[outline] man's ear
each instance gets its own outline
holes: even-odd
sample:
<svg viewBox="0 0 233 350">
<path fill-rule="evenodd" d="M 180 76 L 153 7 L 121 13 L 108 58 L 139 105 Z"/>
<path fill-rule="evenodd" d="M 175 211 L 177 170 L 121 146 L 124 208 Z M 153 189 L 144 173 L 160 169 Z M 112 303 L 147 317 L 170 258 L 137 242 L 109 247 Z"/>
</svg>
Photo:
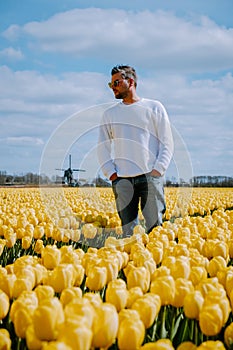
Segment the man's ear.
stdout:
<svg viewBox="0 0 233 350">
<path fill-rule="evenodd" d="M 129 82 L 129 86 L 131 86 L 129 87 L 134 86 L 134 79 L 130 78 L 128 80 Z"/>
</svg>

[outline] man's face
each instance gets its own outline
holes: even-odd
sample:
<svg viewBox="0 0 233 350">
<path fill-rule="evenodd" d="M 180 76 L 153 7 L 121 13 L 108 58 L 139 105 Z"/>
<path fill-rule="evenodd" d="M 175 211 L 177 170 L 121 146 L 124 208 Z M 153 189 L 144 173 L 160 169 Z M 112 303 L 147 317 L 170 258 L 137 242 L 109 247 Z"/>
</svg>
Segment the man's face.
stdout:
<svg viewBox="0 0 233 350">
<path fill-rule="evenodd" d="M 129 82 L 127 78 L 122 78 L 122 76 L 120 72 L 113 75 L 111 81 L 111 87 L 115 96 L 116 99 L 123 99 L 126 97 L 127 97 L 129 90 Z"/>
</svg>

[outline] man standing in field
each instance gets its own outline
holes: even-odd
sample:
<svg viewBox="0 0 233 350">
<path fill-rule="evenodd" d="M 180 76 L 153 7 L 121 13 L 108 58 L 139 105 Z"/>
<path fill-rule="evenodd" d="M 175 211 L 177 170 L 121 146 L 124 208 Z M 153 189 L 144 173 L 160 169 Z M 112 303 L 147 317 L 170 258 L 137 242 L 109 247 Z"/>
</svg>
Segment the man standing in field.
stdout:
<svg viewBox="0 0 233 350">
<path fill-rule="evenodd" d="M 135 69 L 127 65 L 121 65 L 113 68 L 111 72 L 112 77 L 109 86 L 112 90 L 116 99 L 122 100 L 105 111 L 101 123 L 99 133 L 98 155 L 100 164 L 104 175 L 112 182 L 112 187 L 115 197 L 118 214 L 121 220 L 123 231 L 123 237 L 127 237 L 132 235 L 133 229 L 138 223 L 138 212 L 140 204 L 146 227 L 148 233 L 155 227 L 162 224 L 162 217 L 166 208 L 164 194 L 164 175 L 170 163 L 173 153 L 173 139 L 170 124 L 167 113 L 163 105 L 158 101 L 138 97 L 136 90 L 137 86 L 137 77 Z"/>
</svg>

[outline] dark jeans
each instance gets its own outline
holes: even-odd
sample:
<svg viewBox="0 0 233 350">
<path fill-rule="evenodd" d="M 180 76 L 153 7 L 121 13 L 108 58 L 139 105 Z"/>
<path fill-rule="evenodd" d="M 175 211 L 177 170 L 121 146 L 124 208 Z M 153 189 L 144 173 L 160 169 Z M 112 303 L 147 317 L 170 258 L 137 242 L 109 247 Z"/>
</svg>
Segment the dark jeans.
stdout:
<svg viewBox="0 0 233 350">
<path fill-rule="evenodd" d="M 166 209 L 165 203 L 163 181 L 163 177 L 155 177 L 145 174 L 147 175 L 141 175 L 134 177 L 119 177 L 111 183 L 115 198 L 118 214 L 121 220 L 124 235 L 129 236 L 133 234 L 133 229 L 138 223 L 138 216 L 139 204 L 140 204 L 143 216 L 145 220 L 146 229 L 148 234 L 154 227 L 162 224 L 162 217 Z"/>
</svg>

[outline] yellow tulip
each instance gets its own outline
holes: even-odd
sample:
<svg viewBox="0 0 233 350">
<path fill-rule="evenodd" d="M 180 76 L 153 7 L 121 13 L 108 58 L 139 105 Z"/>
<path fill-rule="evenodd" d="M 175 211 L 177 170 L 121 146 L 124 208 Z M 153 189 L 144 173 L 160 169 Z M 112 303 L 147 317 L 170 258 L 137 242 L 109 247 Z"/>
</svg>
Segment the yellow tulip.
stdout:
<svg viewBox="0 0 233 350">
<path fill-rule="evenodd" d="M 5 350 L 9 350 L 13 349 L 11 347 L 11 341 L 9 332 L 6 329 L 2 328 L 0 330 L 0 349 Z"/>
<path fill-rule="evenodd" d="M 10 304 L 8 295 L 0 289 L 0 320 L 4 319 L 7 315 L 9 310 Z"/>
<path fill-rule="evenodd" d="M 0 289 L 6 293 L 11 300 L 13 296 L 13 290 L 14 284 L 17 278 L 15 274 L 10 274 L 6 275 L 2 275 L 0 279 Z"/>
<path fill-rule="evenodd" d="M 218 275 L 217 274 L 218 271 L 223 269 L 226 268 L 227 264 L 226 260 L 221 256 L 214 256 L 210 261 L 207 270 L 209 274 L 210 277 L 214 277 Z"/>
<path fill-rule="evenodd" d="M 74 350 L 69 346 L 64 343 L 65 342 L 59 341 L 52 341 L 50 342 L 42 342 L 42 346 L 41 350 Z"/>
<path fill-rule="evenodd" d="M 190 341 L 186 341 L 182 343 L 177 347 L 177 350 L 196 350 L 197 348 L 197 346 Z"/>
<path fill-rule="evenodd" d="M 226 328 L 224 332 L 224 341 L 227 346 L 227 348 L 231 348 L 233 344 L 233 322 L 231 322 Z"/>
<path fill-rule="evenodd" d="M 38 301 L 36 293 L 34 291 L 30 291 L 30 292 L 25 291 L 20 294 L 20 295 L 13 303 L 10 309 L 10 317 L 12 321 L 13 322 L 14 322 L 15 314 L 19 309 L 25 309 L 27 313 L 28 314 L 32 316 L 34 312 L 38 305 Z"/>
<path fill-rule="evenodd" d="M 41 239 L 37 239 L 35 243 L 34 248 L 35 253 L 40 254 L 41 254 L 44 247 L 43 242 Z"/>
<path fill-rule="evenodd" d="M 21 338 L 25 338 L 26 336 L 26 331 L 30 324 L 31 326 L 32 322 L 32 316 L 29 314 L 27 309 L 22 307 L 17 310 L 14 315 L 14 327 L 17 337 Z"/>
<path fill-rule="evenodd" d="M 54 293 L 55 293 L 54 289 L 50 286 L 46 285 L 38 285 L 34 290 L 37 296 L 38 300 L 39 303 L 46 299 L 49 299 L 54 297 Z"/>
<path fill-rule="evenodd" d="M 63 289 L 71 287 L 74 285 L 74 281 L 75 275 L 74 266 L 71 264 L 59 264 L 53 271 L 52 270 L 48 276 L 48 280 L 47 281 L 48 285 L 52 286 L 55 292 L 57 293 L 61 293 Z"/>
<path fill-rule="evenodd" d="M 172 304 L 174 300 L 175 294 L 175 282 L 172 276 L 160 276 L 162 277 L 158 277 L 152 281 L 150 288 L 150 291 L 155 294 L 160 296 L 161 301 L 161 305 L 165 305 Z"/>
<path fill-rule="evenodd" d="M 145 293 L 149 290 L 150 284 L 150 274 L 148 270 L 145 267 L 141 266 L 143 267 L 135 267 L 130 270 L 127 276 L 127 285 L 128 289 L 130 289 L 137 286 L 141 288 L 143 292 L 144 293 Z"/>
<path fill-rule="evenodd" d="M 140 317 L 140 318 L 144 324 L 145 328 L 147 329 L 152 326 L 152 325 L 160 310 L 161 305 L 161 301 L 159 296 L 157 295 L 153 295 L 152 293 L 148 293 L 137 299 L 133 304 L 131 308 L 139 313 Z"/>
<path fill-rule="evenodd" d="M 91 347 L 92 336 L 92 332 L 91 328 L 88 328 L 87 324 L 84 323 L 86 322 L 78 322 L 76 323 L 75 321 L 71 323 L 66 323 L 61 327 L 59 331 L 58 340 L 62 342 L 68 346 L 72 349 L 79 350 L 89 350 Z"/>
<path fill-rule="evenodd" d="M 199 323 L 202 333 L 208 336 L 213 336 L 219 334 L 224 324 L 223 319 L 223 314 L 221 308 L 218 304 L 211 304 L 213 305 L 208 305 L 202 308 L 199 315 Z"/>
<path fill-rule="evenodd" d="M 45 232 L 44 226 L 38 225 L 36 225 L 34 229 L 33 235 L 34 237 L 34 239 L 40 239 L 44 236 Z"/>
<path fill-rule="evenodd" d="M 52 245 L 48 245 L 42 250 L 41 255 L 42 259 L 42 263 L 47 269 L 51 270 L 55 268 L 55 267 L 59 265 L 61 258 L 61 253 L 59 249 L 58 249 L 56 245 L 50 246 Z"/>
<path fill-rule="evenodd" d="M 88 324 L 89 328 L 91 328 L 93 324 L 95 314 L 94 309 L 92 305 L 88 299 L 82 298 L 74 298 L 71 302 L 66 305 L 64 309 L 64 313 L 67 320 L 68 318 L 75 316 L 73 315 L 78 316 L 84 317 L 82 318 L 85 319 L 87 324 Z"/>
<path fill-rule="evenodd" d="M 95 314 L 93 326 L 93 331 L 92 346 L 95 348 L 107 348 L 111 346 L 115 341 L 117 335 L 119 322 L 118 318 L 118 314 L 114 305 L 107 303 L 102 303 L 99 307 L 95 309 Z"/>
<path fill-rule="evenodd" d="M 189 279 L 195 287 L 201 280 L 208 278 L 207 277 L 207 271 L 205 267 L 201 266 L 192 266 L 190 272 Z"/>
<path fill-rule="evenodd" d="M 199 319 L 199 314 L 204 302 L 204 298 L 201 293 L 200 291 L 196 290 L 189 293 L 188 292 L 184 298 L 184 302 L 183 304 L 185 316 L 191 319 Z"/>
<path fill-rule="evenodd" d="M 75 263 L 77 264 L 72 264 L 72 265 L 74 268 L 74 285 L 75 287 L 79 287 L 82 283 L 85 275 L 85 271 L 82 265 Z"/>
<path fill-rule="evenodd" d="M 97 227 L 96 227 L 91 223 L 86 223 L 88 224 L 84 224 L 82 228 L 82 232 L 85 238 L 88 239 L 94 239 L 97 233 Z"/>
<path fill-rule="evenodd" d="M 110 281 L 106 289 L 106 293 L 105 298 L 106 298 L 106 302 L 113 304 L 116 308 L 118 312 L 126 307 L 128 295 L 128 292 L 126 288 L 126 283 L 121 279 L 115 279 L 117 280 Z"/>
<path fill-rule="evenodd" d="M 107 273 L 107 279 L 106 283 L 107 283 L 115 279 L 117 279 L 118 274 L 119 270 L 118 258 L 114 258 L 108 257 L 110 258 L 106 258 L 100 259 L 99 266 L 104 267 L 106 267 Z"/>
<path fill-rule="evenodd" d="M 94 308 L 94 309 L 99 307 L 102 302 L 103 302 L 99 293 L 90 292 L 86 292 L 83 296 L 83 298 L 88 300 Z"/>
<path fill-rule="evenodd" d="M 66 288 L 62 290 L 60 297 L 60 300 L 63 306 L 63 308 L 70 302 L 77 298 L 82 298 L 82 292 L 81 288 L 77 287 L 69 287 L 71 288 Z"/>
<path fill-rule="evenodd" d="M 130 290 L 129 288 L 127 301 L 126 307 L 128 308 L 132 308 L 131 307 L 135 300 L 136 301 L 139 297 L 143 296 L 143 293 L 141 288 L 136 286 L 137 287 L 132 287 Z"/>
<path fill-rule="evenodd" d="M 121 350 L 134 350 L 139 349 L 144 339 L 145 335 L 145 327 L 143 323 L 140 319 L 134 319 L 126 318 L 120 323 L 117 337 L 118 343 L 118 348 Z"/>
<path fill-rule="evenodd" d="M 31 324 L 27 327 L 26 332 L 26 340 L 27 348 L 30 350 L 39 350 L 41 349 L 43 344 L 41 340 L 40 340 L 36 337 L 35 332 L 33 325 L 34 324 Z"/>
<path fill-rule="evenodd" d="M 35 311 L 33 315 L 33 323 L 36 337 L 41 340 L 50 341 L 56 339 L 59 331 L 59 327 L 64 321 L 64 314 L 61 302 L 57 298 L 53 298 L 44 300 L 40 304 Z"/>
<path fill-rule="evenodd" d="M 184 303 L 184 299 L 186 295 L 194 290 L 194 288 L 191 282 L 191 281 L 188 280 L 184 278 L 177 278 L 175 281 L 175 294 L 174 299 L 172 303 L 173 306 L 178 307 L 182 307 Z"/>
<path fill-rule="evenodd" d="M 25 237 L 22 237 L 22 248 L 26 250 L 30 248 L 32 242 L 32 238 L 27 236 L 23 236 Z"/>
<path fill-rule="evenodd" d="M 140 316 L 137 310 L 131 309 L 124 309 L 120 310 L 120 311 L 118 315 L 119 317 L 119 325 L 127 318 L 133 320 L 131 319 L 140 320 Z"/>
<path fill-rule="evenodd" d="M 175 350 L 172 344 L 171 340 L 167 339 L 160 339 L 153 343 L 147 343 L 140 347 L 140 350 Z"/>
<path fill-rule="evenodd" d="M 89 290 L 94 291 L 98 291 L 100 290 L 106 285 L 107 281 L 107 268 L 104 266 L 93 266 L 92 269 L 89 270 L 88 273 L 86 280 L 86 286 Z"/>
<path fill-rule="evenodd" d="M 226 350 L 225 346 L 224 345 L 221 341 L 215 340 L 217 341 L 211 340 L 209 340 L 204 342 L 196 348 L 198 349 L 196 350 Z"/>
<path fill-rule="evenodd" d="M 175 261 L 173 265 L 171 265 L 170 269 L 172 277 L 175 279 L 180 278 L 184 278 L 188 279 L 190 274 L 190 267 L 189 258 L 184 256 L 178 256 Z"/>
</svg>

